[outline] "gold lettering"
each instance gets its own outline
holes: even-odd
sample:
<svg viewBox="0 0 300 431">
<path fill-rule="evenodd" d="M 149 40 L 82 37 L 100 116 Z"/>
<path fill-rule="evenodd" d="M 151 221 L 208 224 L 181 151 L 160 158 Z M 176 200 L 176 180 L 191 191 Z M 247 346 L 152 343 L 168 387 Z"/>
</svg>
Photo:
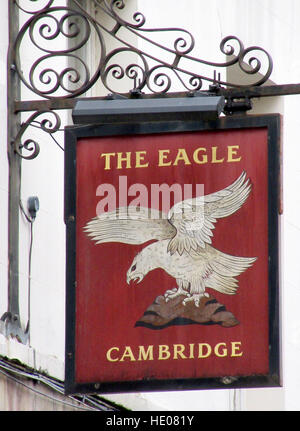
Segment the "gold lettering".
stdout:
<svg viewBox="0 0 300 431">
<path fill-rule="evenodd" d="M 212 349 L 210 345 L 206 343 L 199 343 L 199 351 L 198 358 L 205 358 L 211 355 Z M 206 349 L 206 353 L 203 352 L 203 347 L 207 348 Z"/>
<path fill-rule="evenodd" d="M 226 147 L 227 149 L 227 159 L 220 155 L 225 154 L 226 150 L 215 146 L 209 148 L 201 147 L 195 149 L 195 151 L 189 153 L 189 151 L 183 148 L 177 149 L 177 153 L 175 159 L 170 156 L 171 149 L 164 149 L 158 150 L 158 167 L 171 166 L 179 166 L 181 161 L 185 165 L 191 165 L 192 162 L 200 165 L 210 163 L 215 164 L 227 162 L 227 163 L 240 162 L 242 158 L 239 152 L 241 146 L 237 145 L 231 145 Z M 135 157 L 135 168 L 146 168 L 151 164 L 146 160 L 147 153 L 146 149 L 145 150 L 137 151 L 133 154 L 129 151 L 125 152 L 109 153 L 102 153 L 100 158 L 104 158 L 104 169 L 109 170 L 113 168 L 120 169 L 124 168 L 129 170 L 134 162 L 134 160 L 130 157 Z"/>
<path fill-rule="evenodd" d="M 143 346 L 139 346 L 139 354 L 138 361 L 147 360 L 153 360 L 153 345 L 149 345 L 147 351 L 145 351 L 145 347 Z"/>
<path fill-rule="evenodd" d="M 196 359 L 202 359 L 210 357 L 213 353 L 218 358 L 228 357 L 229 353 L 231 357 L 239 357 L 243 356 L 242 345 L 242 341 L 231 341 L 230 343 L 220 342 L 214 345 L 207 343 L 198 343 L 198 352 L 196 355 L 196 351 L 197 344 L 192 343 L 188 344 L 156 345 L 158 346 L 152 345 L 145 346 L 141 345 L 137 347 L 125 346 L 122 350 L 118 347 L 114 346 L 108 349 L 106 353 L 106 359 L 110 362 L 122 362 L 126 361 L 130 362 L 141 361 L 153 361 L 154 359 L 163 360 L 173 360 Z M 231 352 L 228 351 L 231 347 Z"/>
<path fill-rule="evenodd" d="M 241 155 L 240 157 L 234 158 L 234 156 L 236 156 L 239 149 L 239 145 L 235 145 L 231 146 L 228 146 L 228 156 L 227 161 L 230 162 L 237 162 L 241 160 Z"/>
<path fill-rule="evenodd" d="M 231 357 L 238 357 L 243 355 L 243 353 L 244 352 L 240 351 L 241 346 L 241 342 L 231 342 L 231 348 L 232 346 L 231 353 Z"/>
<path fill-rule="evenodd" d="M 101 157 L 105 157 L 105 165 L 104 169 L 107 170 L 111 169 L 110 162 L 112 156 L 115 156 L 115 153 L 103 153 L 102 152 Z"/>
<path fill-rule="evenodd" d="M 183 359 L 187 359 L 187 358 L 183 353 L 184 349 L 185 351 L 185 346 L 181 344 L 174 344 L 173 346 L 174 350 L 174 354 L 173 359 L 178 359 L 178 356 Z"/>
<path fill-rule="evenodd" d="M 106 356 L 108 361 L 113 362 L 115 362 L 119 360 L 118 358 L 112 358 L 111 353 L 113 352 L 111 351 L 117 350 L 115 351 L 119 352 L 119 348 L 117 347 L 114 347 L 110 348 L 107 352 Z"/>
<path fill-rule="evenodd" d="M 194 359 L 194 344 L 189 344 L 190 348 L 190 353 L 189 357 L 190 359 Z"/>
<path fill-rule="evenodd" d="M 170 152 L 171 151 L 167 149 L 165 150 L 158 150 L 159 152 L 159 161 L 158 166 L 170 166 L 172 162 L 165 162 L 165 160 Z"/>
<path fill-rule="evenodd" d="M 147 167 L 149 166 L 149 162 L 142 164 L 142 161 L 143 163 L 145 158 L 146 152 L 147 151 L 137 151 L 136 154 L 136 168 L 140 168 Z"/>
<path fill-rule="evenodd" d="M 188 157 L 185 149 L 178 149 L 177 155 L 174 163 L 174 167 L 175 165 L 176 167 L 179 161 L 184 161 L 185 166 L 186 165 L 190 165 L 191 163 Z"/>
<path fill-rule="evenodd" d="M 127 155 L 123 156 L 123 153 L 119 153 L 118 151 L 117 156 L 117 169 L 122 169 L 122 162 L 125 162 L 126 164 L 126 169 L 131 168 L 131 152 L 126 152 L 125 154 Z"/>
<path fill-rule="evenodd" d="M 159 345 L 159 351 L 158 360 L 164 360 L 169 359 L 171 355 L 169 350 L 169 346 L 167 345 Z"/>
<path fill-rule="evenodd" d="M 211 163 L 220 163 L 224 162 L 224 158 L 220 159 L 217 159 L 217 153 L 218 147 L 212 147 L 212 158 Z"/>
<path fill-rule="evenodd" d="M 195 150 L 193 154 L 193 158 L 195 162 L 195 163 L 199 164 L 203 164 L 207 163 L 208 159 L 206 154 L 203 154 L 201 157 L 201 159 L 199 159 L 198 155 L 200 151 L 206 153 L 206 149 L 200 147 Z"/>
<path fill-rule="evenodd" d="M 223 342 L 219 343 L 215 346 L 214 351 L 215 355 L 219 357 L 223 357 L 227 356 L 227 354 L 226 343 L 221 343 Z M 219 349 L 221 346 L 225 346 L 223 350 L 220 353 Z"/>
<path fill-rule="evenodd" d="M 129 357 L 130 361 L 135 361 L 135 358 L 130 347 L 128 346 L 126 346 L 123 354 L 121 360 L 120 358 L 120 362 L 124 361 L 127 357 L 128 359 Z"/>
</svg>

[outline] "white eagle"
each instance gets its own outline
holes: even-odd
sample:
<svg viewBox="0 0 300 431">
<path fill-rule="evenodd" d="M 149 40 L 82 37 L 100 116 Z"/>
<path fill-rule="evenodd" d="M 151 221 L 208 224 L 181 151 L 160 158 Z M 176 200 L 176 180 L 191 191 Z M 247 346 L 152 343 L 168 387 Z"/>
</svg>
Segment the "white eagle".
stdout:
<svg viewBox="0 0 300 431">
<path fill-rule="evenodd" d="M 142 244 L 151 240 L 156 240 L 148 245 L 137 254 L 127 272 L 127 283 L 134 281 L 140 283 L 149 272 L 157 268 L 161 268 L 176 279 L 177 287 L 171 290 L 167 290 L 164 294 L 166 301 L 184 294 L 183 305 L 192 300 L 198 307 L 202 297 L 207 295 L 205 289 L 210 288 L 229 295 L 235 294 L 238 287 L 238 282 L 235 277 L 239 275 L 254 263 L 257 258 L 239 257 L 225 254 L 211 246 L 214 226 L 218 219 L 229 216 L 238 210 L 246 200 L 251 190 L 251 184 L 244 171 L 236 181 L 224 189 L 208 195 L 187 199 L 175 204 L 167 214 L 150 208 L 129 206 L 117 208 L 113 211 L 104 213 L 88 222 L 84 229 L 87 234 L 98 244 L 110 242 L 117 242 L 135 245 Z"/>
</svg>

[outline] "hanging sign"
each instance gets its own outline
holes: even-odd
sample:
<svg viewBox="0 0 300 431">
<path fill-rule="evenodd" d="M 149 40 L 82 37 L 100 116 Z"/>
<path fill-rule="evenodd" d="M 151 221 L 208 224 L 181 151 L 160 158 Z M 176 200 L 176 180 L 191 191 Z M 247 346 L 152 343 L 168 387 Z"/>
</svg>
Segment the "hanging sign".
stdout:
<svg viewBox="0 0 300 431">
<path fill-rule="evenodd" d="M 266 386 L 280 386 L 279 323 L 278 238 L 280 190 L 280 117 L 276 115 L 225 118 L 210 122 L 162 122 L 71 127 L 66 129 L 65 165 L 66 178 L 65 193 L 65 218 L 67 229 L 66 355 L 66 393 L 110 392 Z"/>
</svg>

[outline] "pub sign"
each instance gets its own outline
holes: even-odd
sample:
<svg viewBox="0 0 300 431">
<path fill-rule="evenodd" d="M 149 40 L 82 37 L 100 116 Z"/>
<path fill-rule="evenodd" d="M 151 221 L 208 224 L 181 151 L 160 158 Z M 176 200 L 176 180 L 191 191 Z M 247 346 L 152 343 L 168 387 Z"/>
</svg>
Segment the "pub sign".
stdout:
<svg viewBox="0 0 300 431">
<path fill-rule="evenodd" d="M 150 391 L 269 386 L 280 386 L 279 311 L 279 256 L 278 237 L 280 205 L 280 117 L 276 114 L 263 116 L 226 117 L 213 121 L 148 121 L 68 127 L 65 134 L 65 219 L 67 230 L 66 353 L 66 393 Z"/>
</svg>

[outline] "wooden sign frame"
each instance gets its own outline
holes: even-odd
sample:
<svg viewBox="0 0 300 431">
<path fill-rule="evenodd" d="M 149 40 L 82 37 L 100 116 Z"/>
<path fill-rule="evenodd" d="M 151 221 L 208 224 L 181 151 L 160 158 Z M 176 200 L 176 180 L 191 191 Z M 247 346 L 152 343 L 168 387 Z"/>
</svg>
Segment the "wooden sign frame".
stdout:
<svg viewBox="0 0 300 431">
<path fill-rule="evenodd" d="M 281 206 L 281 145 L 281 119 L 279 115 L 245 116 L 224 117 L 214 121 L 183 121 L 179 115 L 175 121 L 151 121 L 133 122 L 96 125 L 72 126 L 65 129 L 65 210 L 66 236 L 66 332 L 65 387 L 66 394 L 209 389 L 223 388 L 272 387 L 281 385 L 280 358 L 280 322 L 279 318 L 280 298 L 279 280 L 280 258 L 279 233 Z M 210 194 L 225 189 L 239 177 L 238 172 L 245 171 L 250 180 L 249 191 L 241 208 L 224 219 L 224 228 L 218 239 L 219 220 L 213 233 L 224 251 L 230 248 L 231 254 L 255 257 L 262 251 L 262 257 L 250 263 L 243 279 L 238 289 L 239 295 L 231 295 L 227 309 L 229 295 L 207 296 L 216 308 L 205 325 L 182 316 L 154 328 L 143 316 L 137 323 L 134 316 L 125 331 L 124 323 L 140 299 L 148 295 L 144 289 L 145 295 L 130 293 L 130 300 L 124 285 L 124 271 L 120 269 L 130 245 L 120 247 L 120 267 L 116 265 L 115 252 L 106 243 L 97 246 L 90 229 L 83 230 L 92 219 L 92 212 L 88 215 L 89 202 L 87 196 L 94 196 L 92 206 L 100 199 L 96 192 L 95 185 L 126 174 L 132 183 L 142 183 L 141 179 L 160 182 L 177 172 L 181 168 L 181 176 L 191 168 L 195 172 L 205 172 Z M 165 289 L 159 287 L 169 275 L 163 274 L 152 280 L 147 292 L 153 288 L 153 300 L 163 297 Z M 212 321 L 217 312 L 225 318 L 236 319 L 236 325 L 219 318 Z M 245 246 L 237 247 L 234 254 L 235 245 L 242 244 L 242 236 L 248 236 Z M 144 315 L 154 314 L 151 302 Z M 118 167 L 117 153 L 124 148 Z M 228 236 L 229 229 L 237 232 L 236 237 Z M 241 315 L 231 314 L 230 304 Z M 111 281 L 99 282 L 112 273 Z M 136 149 L 139 158 L 129 159 Z M 155 161 L 159 160 L 153 170 L 147 170 Z M 95 252 L 101 264 L 95 266 Z M 106 294 L 110 285 L 114 293 Z M 174 149 L 174 154 L 168 150 L 168 145 Z M 216 333 L 211 339 L 208 331 Z M 155 169 L 160 170 L 156 179 Z M 164 360 L 170 353 L 170 361 Z M 128 255 L 128 269 L 131 262 Z M 98 281 L 93 284 L 94 275 Z"/>
</svg>

